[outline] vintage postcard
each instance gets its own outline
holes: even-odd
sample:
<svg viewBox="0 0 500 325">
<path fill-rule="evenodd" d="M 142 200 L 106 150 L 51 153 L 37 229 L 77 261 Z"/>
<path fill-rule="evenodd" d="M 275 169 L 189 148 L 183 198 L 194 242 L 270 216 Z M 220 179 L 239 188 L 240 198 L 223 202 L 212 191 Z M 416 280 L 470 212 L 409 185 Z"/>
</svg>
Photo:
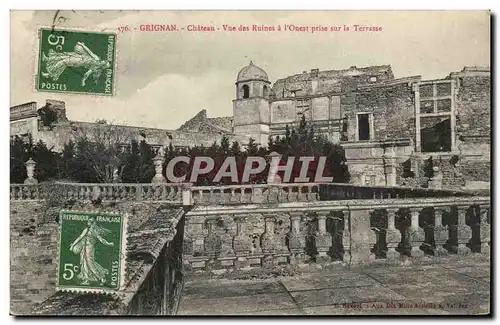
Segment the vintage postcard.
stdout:
<svg viewBox="0 0 500 325">
<path fill-rule="evenodd" d="M 491 315 L 491 43 L 491 11 L 302 11 L 12 10 L 10 16 L 10 313 L 17 316 L 164 315 L 174 316 L 211 315 L 350 316 Z"/>
</svg>

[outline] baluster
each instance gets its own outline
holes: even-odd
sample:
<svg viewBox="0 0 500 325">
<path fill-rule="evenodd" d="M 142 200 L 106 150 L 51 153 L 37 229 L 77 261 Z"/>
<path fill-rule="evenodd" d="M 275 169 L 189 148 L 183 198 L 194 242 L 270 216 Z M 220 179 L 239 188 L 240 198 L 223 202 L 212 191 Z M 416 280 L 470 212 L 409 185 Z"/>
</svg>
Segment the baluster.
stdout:
<svg viewBox="0 0 500 325">
<path fill-rule="evenodd" d="M 182 202 L 182 187 L 180 186 L 175 186 L 171 188 L 174 193 L 174 196 L 175 200 L 181 200 Z M 191 196 L 191 191 L 189 191 L 189 192 Z"/>
<path fill-rule="evenodd" d="M 448 255 L 448 251 L 443 247 L 446 243 L 449 238 L 449 231 L 448 226 L 443 226 L 442 221 L 443 212 L 447 212 L 445 208 L 434 208 L 435 221 L 433 233 L 434 239 L 434 256 L 443 256 Z"/>
<path fill-rule="evenodd" d="M 87 185 L 86 187 L 85 185 L 85 199 L 90 200 L 92 200 L 93 196 L 92 190 L 94 189 L 92 187 Z"/>
<path fill-rule="evenodd" d="M 68 187 L 68 200 L 70 200 L 74 199 L 74 187 L 70 185 Z"/>
<path fill-rule="evenodd" d="M 274 216 L 268 215 L 264 215 L 265 227 L 265 232 L 261 236 L 261 248 L 264 255 L 263 262 L 262 260 L 263 267 L 272 267 L 275 263 L 274 264 L 275 259 L 274 256 L 276 243 L 274 237 L 274 228 L 276 220 Z"/>
<path fill-rule="evenodd" d="M 419 258 L 423 256 L 424 252 L 419 248 L 425 240 L 425 233 L 423 229 L 419 225 L 419 217 L 421 208 L 410 208 L 411 218 L 411 223 L 409 231 L 409 243 L 411 247 L 410 256 L 414 258 Z"/>
<path fill-rule="evenodd" d="M 100 197 L 101 193 L 100 195 L 100 189 L 98 185 L 94 185 L 93 188 L 93 194 L 92 192 L 93 196 L 92 199 L 95 200 L 96 200 Z"/>
<path fill-rule="evenodd" d="M 241 187 L 239 188 L 240 194 L 238 202 L 241 203 L 246 203 L 247 201 L 246 189 L 245 187 Z"/>
<path fill-rule="evenodd" d="M 141 200 L 142 202 L 142 197 L 143 193 L 142 189 L 142 185 L 135 185 L 135 197 L 136 201 L 140 202 Z"/>
<path fill-rule="evenodd" d="M 238 202 L 238 198 L 236 196 L 235 189 L 236 188 L 232 187 L 230 189 L 230 195 L 229 202 Z"/>
<path fill-rule="evenodd" d="M 387 211 L 387 224 L 386 239 L 387 249 L 388 247 L 387 256 L 387 260 L 392 261 L 397 261 L 400 257 L 400 253 L 396 251 L 396 249 L 401 241 L 402 237 L 400 230 L 396 229 L 395 225 L 396 219 L 395 221 L 397 211 L 400 209 L 396 208 L 388 208 Z"/>
<path fill-rule="evenodd" d="M 166 201 L 168 196 L 167 190 L 167 186 L 165 185 L 160 185 L 159 188 L 161 191 L 161 201 Z"/>
<path fill-rule="evenodd" d="M 317 212 L 317 216 L 318 228 L 314 236 L 315 245 L 318 252 L 316 259 L 316 263 L 323 263 L 328 262 L 332 259 L 326 254 L 329 252 L 332 245 L 332 238 L 331 234 L 327 232 L 326 225 L 326 221 L 330 213 L 329 211 L 321 211 Z"/>
<path fill-rule="evenodd" d="M 164 186 L 163 184 L 164 190 L 164 199 L 168 201 L 169 200 L 173 200 L 175 198 L 174 187 L 170 186 L 166 184 Z"/>
<path fill-rule="evenodd" d="M 457 209 L 458 217 L 458 221 L 457 225 L 453 225 L 450 227 L 455 235 L 452 237 L 456 238 L 457 244 L 457 255 L 466 255 L 471 252 L 470 248 L 466 246 L 472 236 L 472 229 L 467 225 L 465 221 L 467 209 L 470 207 L 468 206 L 458 206 Z"/>
<path fill-rule="evenodd" d="M 305 237 L 300 231 L 300 227 L 301 217 L 303 216 L 303 212 L 290 212 L 289 215 L 291 227 L 290 226 L 290 231 L 287 235 L 288 239 L 289 249 L 291 253 L 290 260 L 290 264 L 299 264 L 304 262 L 305 258 Z"/>
<path fill-rule="evenodd" d="M 10 189 L 10 200 L 14 200 L 15 199 L 14 188 L 11 184 Z"/>
<path fill-rule="evenodd" d="M 85 185 L 81 185 L 79 188 L 78 199 L 83 200 L 87 199 L 86 198 L 86 187 Z"/>
<path fill-rule="evenodd" d="M 128 185 L 122 184 L 121 187 L 122 191 L 121 192 L 121 199 L 123 200 L 127 200 L 130 194 L 130 186 Z"/>
<path fill-rule="evenodd" d="M 349 214 L 342 211 L 344 223 L 344 227 L 342 235 L 342 243 L 344 251 L 343 257 L 343 261 L 346 263 L 350 263 L 351 259 L 351 248 L 350 244 L 351 242 L 351 238 L 349 220 L 350 217 Z"/>
<path fill-rule="evenodd" d="M 247 257 L 251 250 L 252 243 L 250 242 L 249 237 L 244 235 L 243 230 L 243 225 L 246 221 L 246 215 L 236 216 L 235 215 L 234 220 L 236 224 L 236 233 L 233 238 L 233 250 L 237 256 L 237 260 L 233 263 L 236 268 L 243 268 L 251 265 L 249 263 Z"/>
<path fill-rule="evenodd" d="M 490 232 L 491 232 L 490 228 L 491 228 L 489 223 L 488 222 L 489 205 L 480 205 L 480 231 L 481 253 L 489 255 L 490 253 Z"/>
</svg>

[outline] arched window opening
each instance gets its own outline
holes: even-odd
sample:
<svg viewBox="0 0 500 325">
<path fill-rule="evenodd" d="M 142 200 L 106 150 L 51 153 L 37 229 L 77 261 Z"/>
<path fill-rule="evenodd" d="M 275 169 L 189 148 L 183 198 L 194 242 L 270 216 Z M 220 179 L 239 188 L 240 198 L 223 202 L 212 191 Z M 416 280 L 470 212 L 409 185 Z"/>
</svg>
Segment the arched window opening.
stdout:
<svg viewBox="0 0 500 325">
<path fill-rule="evenodd" d="M 268 97 L 268 88 L 265 84 L 263 87 L 263 97 L 266 98 Z"/>
<path fill-rule="evenodd" d="M 249 86 L 247 85 L 243 85 L 242 88 L 243 98 L 249 98 Z"/>
</svg>

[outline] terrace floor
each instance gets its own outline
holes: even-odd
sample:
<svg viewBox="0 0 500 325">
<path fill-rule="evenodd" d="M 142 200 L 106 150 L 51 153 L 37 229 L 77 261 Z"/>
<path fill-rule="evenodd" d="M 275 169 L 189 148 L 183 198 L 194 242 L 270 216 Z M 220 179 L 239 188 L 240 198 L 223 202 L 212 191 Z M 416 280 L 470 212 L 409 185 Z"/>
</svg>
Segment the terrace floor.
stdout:
<svg viewBox="0 0 500 325">
<path fill-rule="evenodd" d="M 490 257 L 474 254 L 467 257 L 454 256 L 434 262 L 430 259 L 417 263 L 407 260 L 398 265 L 376 264 L 364 267 L 350 268 L 340 265 L 327 272 L 309 273 L 294 276 L 265 279 L 239 280 L 211 279 L 190 275 L 186 279 L 177 315 L 445 315 L 462 314 L 485 315 L 490 313 Z"/>
</svg>

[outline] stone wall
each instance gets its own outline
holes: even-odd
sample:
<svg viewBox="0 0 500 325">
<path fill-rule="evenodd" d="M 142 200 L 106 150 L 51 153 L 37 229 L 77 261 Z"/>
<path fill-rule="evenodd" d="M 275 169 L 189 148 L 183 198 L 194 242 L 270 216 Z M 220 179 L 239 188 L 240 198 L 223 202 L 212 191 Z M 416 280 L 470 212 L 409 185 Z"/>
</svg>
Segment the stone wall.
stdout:
<svg viewBox="0 0 500 325">
<path fill-rule="evenodd" d="M 313 69 L 309 72 L 304 71 L 302 74 L 297 74 L 280 79 L 275 82 L 272 88 L 272 92 L 271 97 L 275 99 L 287 98 L 296 96 L 298 97 L 315 95 L 316 94 L 324 94 L 341 91 L 341 85 L 346 82 L 345 79 L 353 79 L 352 81 L 361 84 L 378 82 L 393 79 L 393 73 L 390 65 L 385 65 L 381 66 L 375 66 L 358 68 L 354 66 L 344 70 L 334 70 L 320 71 L 317 69 Z"/>
<path fill-rule="evenodd" d="M 457 126 L 457 136 L 491 136 L 491 75 L 465 75 L 460 78 L 459 89 L 457 96 L 456 108 L 458 113 Z"/>
<path fill-rule="evenodd" d="M 45 222 L 44 209 L 41 204 L 34 202 L 11 202 L 10 209 L 10 269 L 11 299 L 10 310 L 12 314 L 23 314 L 27 312 L 37 303 L 42 301 L 54 292 L 56 284 L 58 233 L 58 224 L 54 222 Z"/>
<path fill-rule="evenodd" d="M 406 78 L 399 81 L 395 80 L 388 85 L 385 84 L 362 87 L 348 91 L 342 99 L 342 110 L 347 121 L 347 136 L 349 141 L 356 140 L 357 124 L 357 113 L 373 113 L 373 139 L 378 140 L 393 140 L 413 138 L 415 133 L 413 93 L 411 85 Z"/>
<path fill-rule="evenodd" d="M 59 228 L 57 221 L 57 215 L 62 206 L 79 210 L 111 209 L 129 214 L 128 229 L 134 231 L 140 228 L 156 211 L 157 205 L 133 202 L 107 203 L 100 207 L 96 207 L 88 202 L 59 202 L 60 207 L 55 207 L 53 202 L 22 201 L 10 203 L 10 230 L 11 236 L 10 245 L 11 265 L 10 269 L 11 287 L 11 303 L 10 310 L 12 314 L 27 314 L 37 305 L 55 293 L 57 278 L 57 272 Z"/>
</svg>

